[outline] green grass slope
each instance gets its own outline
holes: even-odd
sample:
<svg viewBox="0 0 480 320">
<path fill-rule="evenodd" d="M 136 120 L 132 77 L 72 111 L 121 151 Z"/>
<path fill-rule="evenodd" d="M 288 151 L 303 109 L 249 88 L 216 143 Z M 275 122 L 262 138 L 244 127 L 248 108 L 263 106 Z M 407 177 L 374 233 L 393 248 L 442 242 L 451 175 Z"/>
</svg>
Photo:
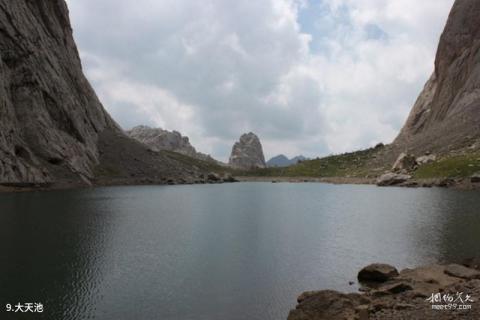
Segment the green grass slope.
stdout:
<svg viewBox="0 0 480 320">
<path fill-rule="evenodd" d="M 418 179 L 445 178 L 462 178 L 469 177 L 480 171 L 480 153 L 473 153 L 471 154 L 463 154 L 442 158 L 435 162 L 421 166 L 414 172 L 414 178 Z"/>
<path fill-rule="evenodd" d="M 241 172 L 241 175 L 247 176 L 270 177 L 340 177 L 365 178 L 369 178 L 377 176 L 385 171 L 385 167 L 381 162 L 377 161 L 378 155 L 382 148 L 378 147 L 360 151 L 338 155 L 334 155 L 323 158 L 319 158 L 312 160 L 307 160 L 292 166 L 281 168 L 274 168 L 258 169 L 249 171 Z"/>
</svg>

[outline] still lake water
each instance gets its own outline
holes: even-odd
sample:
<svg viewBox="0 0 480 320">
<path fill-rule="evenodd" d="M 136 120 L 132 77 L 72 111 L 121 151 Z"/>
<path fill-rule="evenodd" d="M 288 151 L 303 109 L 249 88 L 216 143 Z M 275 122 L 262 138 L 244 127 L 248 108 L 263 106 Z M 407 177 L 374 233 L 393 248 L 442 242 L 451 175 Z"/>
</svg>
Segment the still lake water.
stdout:
<svg viewBox="0 0 480 320">
<path fill-rule="evenodd" d="M 297 295 L 304 291 L 325 288 L 353 291 L 357 287 L 348 285 L 360 268 L 372 262 L 384 262 L 403 267 L 441 261 L 449 261 L 477 255 L 480 249 L 480 192 L 432 189 L 377 188 L 372 186 L 305 184 L 239 183 L 219 185 L 119 187 L 0 195 L 0 319 L 83 319 L 242 320 L 269 320 L 286 319 L 289 309 L 294 308 Z M 43 315 L 5 313 L 5 303 L 42 302 L 45 308 Z"/>
</svg>

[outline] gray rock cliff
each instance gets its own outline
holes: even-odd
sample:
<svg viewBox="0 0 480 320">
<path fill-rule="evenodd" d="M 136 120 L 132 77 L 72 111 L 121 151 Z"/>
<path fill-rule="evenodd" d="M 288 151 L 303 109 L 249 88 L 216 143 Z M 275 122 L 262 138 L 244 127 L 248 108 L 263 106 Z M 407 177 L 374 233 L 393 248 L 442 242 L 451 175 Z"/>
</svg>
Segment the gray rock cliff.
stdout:
<svg viewBox="0 0 480 320">
<path fill-rule="evenodd" d="M 192 183 L 200 180 L 210 168 L 200 167 L 166 153 L 153 151 L 141 143 L 127 136 L 106 112 L 83 73 L 80 58 L 72 35 L 67 6 L 64 0 L 0 0 L 0 185 L 18 187 L 53 185 L 57 187 L 98 184 Z"/>
<path fill-rule="evenodd" d="M 435 62 L 435 70 L 416 102 L 404 127 L 392 146 L 417 154 L 422 154 L 427 151 L 443 154 L 456 149 L 462 149 L 476 144 L 480 138 L 480 25 L 479 21 L 480 11 L 480 0 L 456 0 L 454 4 L 439 44 Z"/>
<path fill-rule="evenodd" d="M 24 183 L 46 183 L 54 181 L 60 176 L 88 180 L 93 179 L 93 169 L 99 160 L 97 145 L 98 133 L 106 129 L 118 130 L 117 126 L 105 111 L 84 75 L 70 25 L 67 6 L 63 0 L 38 1 L 18 0 L 0 0 L 0 183 Z"/>
<path fill-rule="evenodd" d="M 239 141 L 234 144 L 229 161 L 229 165 L 234 168 L 241 169 L 264 168 L 266 167 L 262 146 L 258 137 L 253 133 L 251 132 L 247 134 L 243 134 L 240 138 Z"/>
<path fill-rule="evenodd" d="M 182 135 L 176 131 L 169 131 L 158 128 L 153 128 L 142 125 L 133 128 L 126 132 L 129 136 L 146 145 L 155 151 L 167 150 L 179 153 L 198 159 L 205 161 L 213 162 L 217 163 L 217 161 L 210 156 L 206 154 L 198 152 L 196 150 L 190 143 L 188 137 Z"/>
</svg>

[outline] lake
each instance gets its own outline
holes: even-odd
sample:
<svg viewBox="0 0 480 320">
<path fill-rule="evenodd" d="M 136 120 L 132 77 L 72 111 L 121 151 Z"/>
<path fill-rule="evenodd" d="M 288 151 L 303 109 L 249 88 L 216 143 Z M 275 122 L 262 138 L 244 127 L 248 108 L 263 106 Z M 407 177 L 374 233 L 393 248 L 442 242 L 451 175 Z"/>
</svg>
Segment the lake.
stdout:
<svg viewBox="0 0 480 320">
<path fill-rule="evenodd" d="M 286 319 L 289 309 L 294 308 L 297 296 L 303 291 L 329 288 L 346 291 L 356 291 L 356 285 L 350 286 L 360 268 L 372 262 L 386 262 L 401 268 L 436 262 L 447 262 L 478 255 L 480 248 L 480 194 L 475 191 L 460 191 L 440 189 L 379 188 L 372 186 L 307 183 L 239 183 L 218 185 L 113 187 L 77 190 L 7 194 L 0 194 L 0 318 L 22 319 L 19 315 L 5 312 L 5 304 L 40 302 L 45 307 L 44 319 L 81 319 L 244 320 L 269 320 Z M 25 314 L 25 319 L 40 319 L 39 315 Z"/>
</svg>

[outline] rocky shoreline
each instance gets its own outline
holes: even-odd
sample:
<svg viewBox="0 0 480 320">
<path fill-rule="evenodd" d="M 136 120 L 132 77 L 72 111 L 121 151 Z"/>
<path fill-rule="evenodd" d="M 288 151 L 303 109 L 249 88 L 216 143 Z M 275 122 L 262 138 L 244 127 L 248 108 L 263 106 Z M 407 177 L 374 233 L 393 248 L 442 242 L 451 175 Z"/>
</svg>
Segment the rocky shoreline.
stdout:
<svg viewBox="0 0 480 320">
<path fill-rule="evenodd" d="M 271 176 L 273 177 L 261 176 L 238 176 L 235 178 L 242 182 L 261 182 L 284 183 L 286 182 L 291 183 L 320 183 L 343 184 L 375 184 L 376 179 L 368 178 L 362 178 L 340 177 L 279 177 Z"/>
<path fill-rule="evenodd" d="M 306 292 L 300 295 L 297 300 L 299 304 L 290 313 L 287 320 L 393 320 L 416 319 L 431 320 L 462 319 L 480 319 L 480 306 L 477 301 L 480 297 L 480 259 L 470 259 L 459 264 L 437 265 L 424 266 L 412 269 L 405 269 L 399 272 L 392 266 L 384 264 L 375 264 L 365 267 L 359 272 L 358 277 L 362 293 L 345 293 L 329 290 Z"/>
<path fill-rule="evenodd" d="M 480 189 L 480 181 L 474 180 L 470 178 L 445 178 L 423 179 L 411 179 L 395 184 L 391 184 L 379 185 L 377 179 L 373 178 L 345 177 L 272 177 L 250 176 L 239 176 L 235 178 L 242 182 L 261 182 L 284 183 L 328 183 L 332 184 L 377 185 L 383 187 L 396 187 L 419 188 L 431 188 L 433 187 L 448 188 L 463 190 L 476 190 Z"/>
<path fill-rule="evenodd" d="M 370 178 L 327 177 L 320 178 L 316 177 L 269 177 L 247 176 L 234 176 L 228 175 L 224 177 L 214 174 L 209 179 L 207 175 L 204 179 L 182 178 L 171 178 L 155 179 L 149 178 L 127 179 L 103 179 L 96 181 L 92 184 L 80 183 L 76 181 L 50 184 L 16 184 L 0 185 L 0 193 L 58 190 L 81 188 L 113 186 L 173 185 L 217 184 L 239 182 L 260 182 L 283 183 L 323 183 L 345 185 L 343 184 L 358 185 L 376 185 L 378 180 Z M 434 179 L 410 180 L 399 184 L 380 186 L 384 187 L 423 188 L 430 188 L 434 187 L 455 189 L 458 190 L 480 190 L 480 182 L 471 182 L 471 179 L 460 179 L 438 178 Z"/>
<path fill-rule="evenodd" d="M 90 188 L 112 186 L 134 186 L 157 185 L 187 185 L 210 184 L 234 183 L 239 181 L 236 178 L 228 174 L 221 175 L 214 173 L 201 175 L 196 178 L 167 178 L 157 179 L 149 178 L 127 179 L 102 179 L 96 180 L 93 184 L 79 183 L 75 181 L 58 183 L 44 184 L 10 184 L 0 185 L 0 193 L 13 193 L 20 192 L 43 191 L 62 190 L 73 189 Z"/>
</svg>

